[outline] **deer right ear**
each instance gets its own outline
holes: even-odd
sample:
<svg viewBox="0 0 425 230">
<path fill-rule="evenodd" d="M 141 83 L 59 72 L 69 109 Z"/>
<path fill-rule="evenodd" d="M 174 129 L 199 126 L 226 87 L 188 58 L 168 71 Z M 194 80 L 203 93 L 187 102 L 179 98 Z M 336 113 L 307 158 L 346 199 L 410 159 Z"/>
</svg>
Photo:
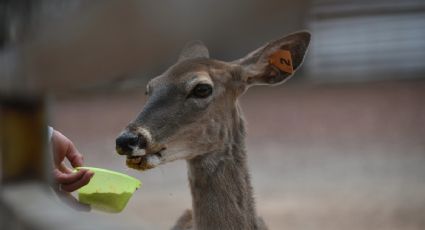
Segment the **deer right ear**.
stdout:
<svg viewBox="0 0 425 230">
<path fill-rule="evenodd" d="M 297 32 L 269 43 L 252 52 L 245 57 L 234 62 L 233 63 L 239 64 L 242 68 L 242 79 L 247 85 L 264 84 L 273 85 L 282 83 L 289 79 L 301 65 L 309 45 L 311 36 L 309 32 Z"/>
<path fill-rule="evenodd" d="M 209 58 L 209 53 L 208 49 L 201 41 L 197 40 L 193 41 L 192 41 L 186 44 L 182 51 L 181 52 L 178 61 L 179 62 L 190 59 L 197 58 Z"/>
</svg>

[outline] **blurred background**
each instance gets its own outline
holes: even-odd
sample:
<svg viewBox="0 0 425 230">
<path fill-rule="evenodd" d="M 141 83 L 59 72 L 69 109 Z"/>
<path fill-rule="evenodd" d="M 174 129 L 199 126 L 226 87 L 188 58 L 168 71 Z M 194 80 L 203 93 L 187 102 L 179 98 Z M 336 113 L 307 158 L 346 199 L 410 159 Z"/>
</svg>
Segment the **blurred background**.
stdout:
<svg viewBox="0 0 425 230">
<path fill-rule="evenodd" d="M 86 165 L 107 168 L 127 173 L 141 179 L 144 185 L 134 196 L 125 210 L 119 214 L 89 213 L 102 218 L 137 224 L 143 222 L 160 229 L 169 229 L 184 210 L 192 207 L 185 161 L 176 161 L 145 172 L 127 169 L 123 158 L 114 153 L 115 139 L 120 132 L 141 110 L 145 101 L 145 84 L 174 63 L 180 50 L 188 40 L 201 39 L 209 47 L 212 58 L 230 61 L 242 57 L 266 42 L 299 30 L 309 30 L 312 34 L 312 43 L 304 65 L 288 83 L 275 87 L 253 87 L 242 97 L 241 102 L 248 125 L 247 150 L 258 211 L 271 229 L 404 229 L 425 229 L 425 2 L 421 0 L 266 0 L 225 1 L 209 0 L 156 1 L 106 0 L 83 1 L 47 0 L 1 0 L 0 8 L 0 90 L 2 97 L 36 96 L 44 95 L 48 98 L 49 124 L 69 137 L 84 155 Z"/>
</svg>

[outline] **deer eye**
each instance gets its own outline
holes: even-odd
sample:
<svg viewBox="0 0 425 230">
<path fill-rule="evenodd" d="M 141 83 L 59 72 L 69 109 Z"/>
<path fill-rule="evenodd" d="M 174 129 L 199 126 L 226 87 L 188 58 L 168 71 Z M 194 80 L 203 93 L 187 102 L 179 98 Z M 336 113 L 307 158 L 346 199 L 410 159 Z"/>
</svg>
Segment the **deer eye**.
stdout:
<svg viewBox="0 0 425 230">
<path fill-rule="evenodd" d="M 212 93 L 212 86 L 208 84 L 199 84 L 194 87 L 189 96 L 191 97 L 200 98 L 205 98 L 211 95 Z"/>
</svg>

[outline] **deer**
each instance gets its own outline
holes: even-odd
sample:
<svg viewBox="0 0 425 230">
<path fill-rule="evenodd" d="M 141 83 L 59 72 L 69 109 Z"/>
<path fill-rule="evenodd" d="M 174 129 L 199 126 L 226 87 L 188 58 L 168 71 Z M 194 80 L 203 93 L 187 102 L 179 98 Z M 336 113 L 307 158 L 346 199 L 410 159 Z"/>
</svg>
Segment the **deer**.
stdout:
<svg viewBox="0 0 425 230">
<path fill-rule="evenodd" d="M 120 155 L 126 156 L 126 165 L 130 168 L 143 171 L 177 160 L 187 160 L 188 177 L 192 200 L 192 210 L 186 210 L 172 229 L 177 230 L 189 229 L 204 230 L 231 230 L 235 229 L 254 230 L 267 229 L 263 219 L 257 216 L 247 162 L 245 143 L 246 130 L 243 116 L 238 99 L 253 85 L 278 85 L 287 81 L 302 64 L 310 42 L 310 32 L 300 31 L 269 42 L 240 59 L 229 62 L 222 61 L 210 58 L 208 48 L 200 41 L 188 42 L 181 52 L 177 62 L 160 75 L 150 80 L 146 88 L 147 100 L 141 112 L 124 129 L 116 139 L 116 152 Z"/>
</svg>

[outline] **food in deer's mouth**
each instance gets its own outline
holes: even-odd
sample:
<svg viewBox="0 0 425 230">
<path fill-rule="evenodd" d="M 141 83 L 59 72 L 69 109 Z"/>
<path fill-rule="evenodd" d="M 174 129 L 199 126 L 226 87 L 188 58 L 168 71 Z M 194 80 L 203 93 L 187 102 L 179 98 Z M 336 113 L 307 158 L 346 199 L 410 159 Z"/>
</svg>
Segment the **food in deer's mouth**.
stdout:
<svg viewBox="0 0 425 230">
<path fill-rule="evenodd" d="M 140 156 L 127 156 L 127 158 L 126 163 L 128 167 L 135 169 L 141 170 L 145 170 L 153 168 L 157 166 L 161 163 L 161 155 L 158 151 L 158 153 L 152 153 Z"/>
<path fill-rule="evenodd" d="M 127 156 L 127 162 L 131 162 L 133 164 L 139 164 L 141 162 L 142 158 L 142 156 Z"/>
</svg>

